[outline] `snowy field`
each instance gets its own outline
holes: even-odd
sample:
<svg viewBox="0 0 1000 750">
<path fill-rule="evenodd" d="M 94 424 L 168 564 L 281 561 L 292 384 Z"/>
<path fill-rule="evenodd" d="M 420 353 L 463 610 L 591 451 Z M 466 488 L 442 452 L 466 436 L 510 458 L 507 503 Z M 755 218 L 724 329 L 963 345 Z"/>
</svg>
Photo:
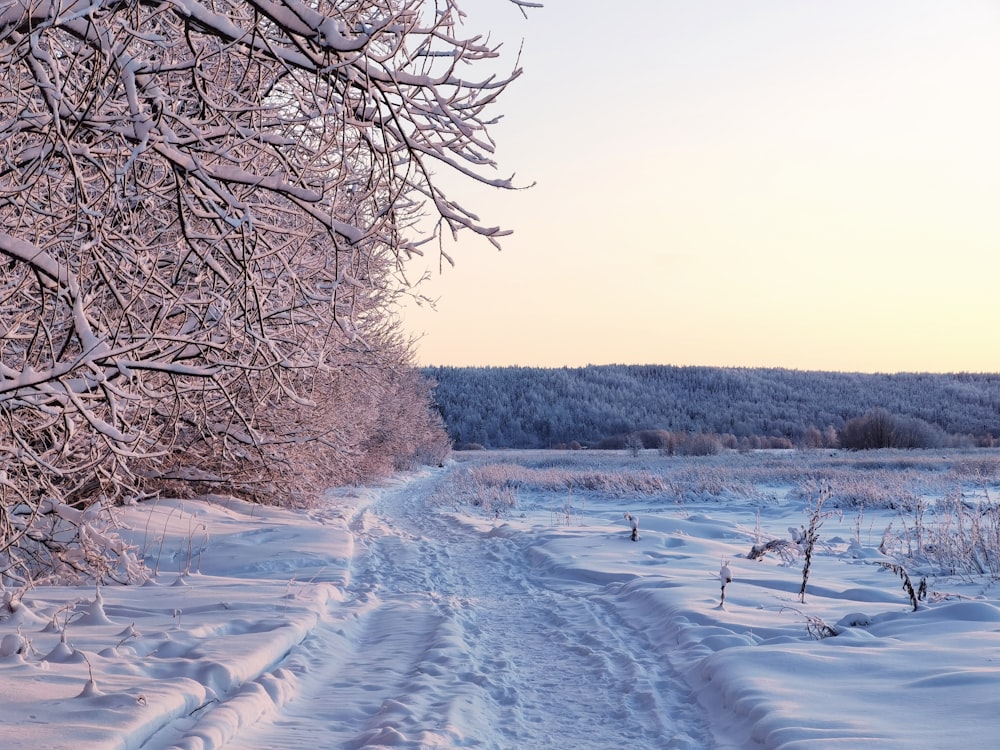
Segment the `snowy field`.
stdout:
<svg viewBox="0 0 1000 750">
<path fill-rule="evenodd" d="M 995 746 L 1000 724 L 1000 568 L 994 500 L 1000 478 L 1000 452 L 844 453 L 815 451 L 685 458 L 617 453 L 493 452 L 458 454 L 446 468 L 400 477 L 382 486 L 338 490 L 312 511 L 286 511 L 217 498 L 209 502 L 160 500 L 122 511 L 151 572 L 147 585 L 128 587 L 38 587 L 15 593 L 15 608 L 0 625 L 0 748 L 93 749 L 498 748 L 967 748 Z M 815 536 L 805 594 L 800 597 L 811 519 Z M 631 542 L 627 512 L 639 519 L 639 539 Z M 733 575 L 722 597 L 722 569 Z"/>
</svg>

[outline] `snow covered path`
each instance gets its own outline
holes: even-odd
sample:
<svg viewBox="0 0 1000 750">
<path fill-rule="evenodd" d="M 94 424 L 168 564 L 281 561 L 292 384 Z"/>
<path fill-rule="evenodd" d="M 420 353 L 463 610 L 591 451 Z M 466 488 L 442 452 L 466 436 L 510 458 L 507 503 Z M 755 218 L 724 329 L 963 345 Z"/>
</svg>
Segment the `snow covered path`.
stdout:
<svg viewBox="0 0 1000 750">
<path fill-rule="evenodd" d="M 595 583 L 541 577 L 533 570 L 523 535 L 505 533 L 502 524 L 489 534 L 457 523 L 451 515 L 436 512 L 428 499 L 440 477 L 436 474 L 384 493 L 370 506 L 360 509 L 350 523 L 357 545 L 348 589 L 335 623 L 314 633 L 285 666 L 296 671 L 296 660 L 303 659 L 301 694 L 282 709 L 275 722 L 246 729 L 225 747 L 235 750 L 392 747 L 575 748 L 612 748 L 627 743 L 629 748 L 710 747 L 709 733 L 691 692 L 660 657 L 642 630 L 622 619 L 604 587 Z"/>
</svg>

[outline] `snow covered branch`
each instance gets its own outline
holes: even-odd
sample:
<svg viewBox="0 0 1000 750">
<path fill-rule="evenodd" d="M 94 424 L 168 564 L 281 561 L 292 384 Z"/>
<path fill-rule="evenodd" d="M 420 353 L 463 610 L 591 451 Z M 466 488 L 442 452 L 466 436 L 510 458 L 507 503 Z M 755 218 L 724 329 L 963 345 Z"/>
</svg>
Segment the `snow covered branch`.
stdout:
<svg viewBox="0 0 1000 750">
<path fill-rule="evenodd" d="M 405 285 L 404 263 L 429 240 L 413 230 L 426 211 L 439 219 L 433 232 L 472 231 L 494 242 L 506 232 L 485 224 L 438 188 L 434 174 L 443 168 L 491 186 L 512 187 L 494 173 L 491 107 L 518 75 L 468 77 L 499 51 L 480 37 L 463 37 L 457 0 L 241 1 L 0 0 L 0 377 L 0 451 L 21 466 L 9 481 L 36 485 L 26 496 L 79 494 L 72 477 L 88 476 L 91 498 L 123 499 L 138 493 L 146 476 L 189 476 L 175 467 L 177 450 L 209 474 L 224 465 L 257 466 L 247 476 L 260 477 L 269 446 L 330 440 L 331 426 L 309 423 L 345 368 L 356 368 L 383 389 L 373 370 L 397 372 L 407 349 L 389 321 L 389 306 Z M 361 412 L 373 399 L 363 392 L 337 406 Z"/>
</svg>

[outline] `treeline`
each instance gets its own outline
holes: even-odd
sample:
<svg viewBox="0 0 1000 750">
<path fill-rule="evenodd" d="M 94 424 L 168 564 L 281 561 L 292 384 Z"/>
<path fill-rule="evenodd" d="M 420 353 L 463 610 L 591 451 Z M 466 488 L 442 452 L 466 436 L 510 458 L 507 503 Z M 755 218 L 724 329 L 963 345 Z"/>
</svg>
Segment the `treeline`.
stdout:
<svg viewBox="0 0 1000 750">
<path fill-rule="evenodd" d="M 606 365 L 575 368 L 484 367 L 428 367 L 423 372 L 436 383 L 435 400 L 455 446 L 481 445 L 488 448 L 619 447 L 636 444 L 672 450 L 699 435 L 712 435 L 721 448 L 819 447 L 885 447 L 990 446 L 1000 435 L 1000 374 L 873 374 L 803 371 L 772 368 L 738 368 Z"/>
</svg>

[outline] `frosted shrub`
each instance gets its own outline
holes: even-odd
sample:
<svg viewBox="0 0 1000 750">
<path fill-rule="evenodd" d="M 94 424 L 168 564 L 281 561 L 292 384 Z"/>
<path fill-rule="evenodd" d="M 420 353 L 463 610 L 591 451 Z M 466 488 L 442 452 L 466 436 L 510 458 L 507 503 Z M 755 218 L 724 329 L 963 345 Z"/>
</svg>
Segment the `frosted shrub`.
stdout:
<svg viewBox="0 0 1000 750">
<path fill-rule="evenodd" d="M 1000 580 L 1000 505 L 991 502 L 968 503 L 961 492 L 953 492 L 938 503 L 936 511 L 936 521 L 925 529 L 925 541 L 922 551 L 924 559 L 935 568 L 947 574 L 970 576 L 987 576 L 993 580 Z"/>
<path fill-rule="evenodd" d="M 789 564 L 800 556 L 803 558 L 801 585 L 798 595 L 800 602 L 804 602 L 814 554 L 819 538 L 819 531 L 827 519 L 840 513 L 835 510 L 828 510 L 824 507 L 831 497 L 830 488 L 814 486 L 809 497 L 809 503 L 806 509 L 807 523 L 799 528 L 789 528 L 791 539 L 774 538 L 764 542 L 757 541 L 745 557 L 752 560 L 761 560 L 768 554 L 775 554 L 781 558 L 785 564 Z"/>
<path fill-rule="evenodd" d="M 717 435 L 705 433 L 693 433 L 684 435 L 682 440 L 679 441 L 676 447 L 676 453 L 681 455 L 696 456 L 704 456 L 715 455 L 721 452 L 722 448 L 721 438 Z"/>
<path fill-rule="evenodd" d="M 839 441 L 842 447 L 855 450 L 865 450 L 891 448 L 933 448 L 941 446 L 945 443 L 946 436 L 942 428 L 915 417 L 891 414 L 884 409 L 878 408 L 870 411 L 866 415 L 849 419 L 840 434 Z"/>
</svg>

